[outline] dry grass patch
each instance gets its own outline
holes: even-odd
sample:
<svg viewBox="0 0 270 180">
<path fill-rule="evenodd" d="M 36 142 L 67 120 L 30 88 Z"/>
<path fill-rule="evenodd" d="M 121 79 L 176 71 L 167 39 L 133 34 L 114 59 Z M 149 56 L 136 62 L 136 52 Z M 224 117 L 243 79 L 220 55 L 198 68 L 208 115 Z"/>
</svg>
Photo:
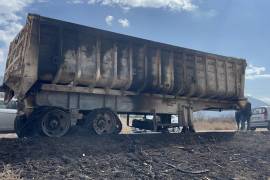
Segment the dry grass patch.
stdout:
<svg viewBox="0 0 270 180">
<path fill-rule="evenodd" d="M 15 170 L 9 165 L 4 165 L 3 170 L 4 171 L 0 172 L 0 179 L 3 180 L 1 179 L 6 180 L 22 180 L 21 175 L 21 171 L 17 170 Z"/>
<path fill-rule="evenodd" d="M 200 121 L 195 121 L 194 123 L 195 129 L 200 131 L 201 130 L 235 130 L 237 129 L 236 124 L 234 121 L 230 120 L 202 120 Z"/>
</svg>

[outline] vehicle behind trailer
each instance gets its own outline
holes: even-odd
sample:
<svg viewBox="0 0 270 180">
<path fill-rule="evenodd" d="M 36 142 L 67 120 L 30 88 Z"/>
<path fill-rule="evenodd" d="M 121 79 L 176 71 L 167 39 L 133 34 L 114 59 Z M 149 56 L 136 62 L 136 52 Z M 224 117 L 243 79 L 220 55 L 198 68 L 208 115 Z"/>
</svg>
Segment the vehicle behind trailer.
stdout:
<svg viewBox="0 0 270 180">
<path fill-rule="evenodd" d="M 12 100 L 7 104 L 4 103 L 4 99 L 2 98 L 0 98 L 0 133 L 13 132 L 14 132 L 14 123 L 17 116 L 17 104 L 16 100 Z"/>
<path fill-rule="evenodd" d="M 270 130 L 270 106 L 265 106 L 261 107 L 252 109 L 252 114 L 250 122 L 250 129 L 252 130 L 256 130 L 256 128 L 268 128 L 266 129 Z"/>
</svg>

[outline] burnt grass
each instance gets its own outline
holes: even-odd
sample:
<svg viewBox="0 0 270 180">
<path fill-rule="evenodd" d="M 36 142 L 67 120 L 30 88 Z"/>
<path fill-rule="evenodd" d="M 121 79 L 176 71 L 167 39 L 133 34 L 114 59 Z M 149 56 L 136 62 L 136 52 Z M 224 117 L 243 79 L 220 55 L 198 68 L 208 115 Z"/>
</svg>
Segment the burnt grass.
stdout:
<svg viewBox="0 0 270 180">
<path fill-rule="evenodd" d="M 11 167 L 16 172 L 20 172 L 21 178 L 26 179 L 167 179 L 268 179 L 270 176 L 270 132 L 223 132 L 221 133 L 202 133 L 182 135 L 183 134 L 144 134 L 101 136 L 96 136 L 77 133 L 61 138 L 52 139 L 52 138 L 39 137 L 26 139 L 0 139 L 0 173 L 7 166 Z"/>
</svg>

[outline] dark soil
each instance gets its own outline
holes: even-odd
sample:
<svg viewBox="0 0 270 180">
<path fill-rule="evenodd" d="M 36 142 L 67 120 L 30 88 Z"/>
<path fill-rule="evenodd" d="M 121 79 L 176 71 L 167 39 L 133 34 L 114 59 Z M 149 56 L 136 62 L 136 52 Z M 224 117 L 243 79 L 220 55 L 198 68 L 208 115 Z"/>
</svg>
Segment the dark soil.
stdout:
<svg viewBox="0 0 270 180">
<path fill-rule="evenodd" d="M 246 132 L 232 133 L 224 132 L 222 133 L 200 133 L 191 135 L 171 134 L 146 134 L 132 135 L 96 136 L 74 135 L 56 139 L 46 138 L 14 139 L 0 139 L 0 172 L 3 171 L 3 166 L 11 166 L 16 172 L 21 171 L 21 177 L 25 179 L 167 179 L 266 179 L 270 177 L 270 132 Z"/>
</svg>

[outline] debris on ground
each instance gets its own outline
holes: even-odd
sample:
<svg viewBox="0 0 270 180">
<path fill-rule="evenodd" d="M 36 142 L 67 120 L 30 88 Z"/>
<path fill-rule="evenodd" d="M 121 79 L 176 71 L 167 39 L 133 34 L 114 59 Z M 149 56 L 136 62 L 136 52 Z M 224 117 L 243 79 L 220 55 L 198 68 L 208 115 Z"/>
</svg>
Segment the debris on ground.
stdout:
<svg viewBox="0 0 270 180">
<path fill-rule="evenodd" d="M 61 138 L 52 138 L 40 137 L 25 139 L 18 139 L 14 138 L 6 139 L 0 139 L 0 174 L 5 171 L 9 173 L 14 172 L 18 172 L 18 178 L 29 179 L 135 179 L 266 179 L 270 177 L 270 132 L 217 132 L 215 133 L 201 133 L 184 135 L 180 134 L 138 134 L 107 136 L 98 136 L 74 135 Z"/>
</svg>

